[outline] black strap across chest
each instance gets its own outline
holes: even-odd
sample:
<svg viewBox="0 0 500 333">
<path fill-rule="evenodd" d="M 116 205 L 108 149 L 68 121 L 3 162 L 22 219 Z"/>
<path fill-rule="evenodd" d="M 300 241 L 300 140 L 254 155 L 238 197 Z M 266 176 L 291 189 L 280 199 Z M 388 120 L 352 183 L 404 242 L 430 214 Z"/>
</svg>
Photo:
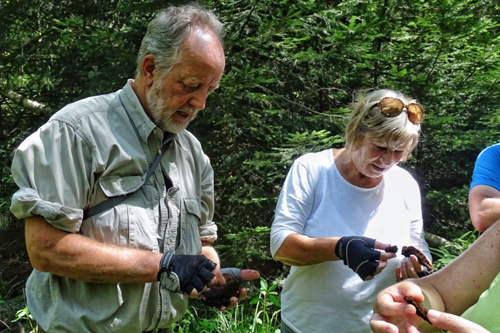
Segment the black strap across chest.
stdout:
<svg viewBox="0 0 500 333">
<path fill-rule="evenodd" d="M 83 220 L 87 219 L 95 215 L 103 212 L 110 209 L 124 201 L 133 195 L 137 190 L 136 191 L 123 195 L 114 197 L 100 203 L 94 206 L 84 210 Z M 148 180 L 154 172 L 157 167 L 160 163 L 162 158 L 166 152 L 168 144 L 164 143 L 159 154 L 155 158 L 147 172 L 144 182 L 142 186 L 147 183 Z M 167 187 L 171 187 L 171 184 L 167 184 Z M 165 176 L 166 180 L 169 179 Z"/>
<path fill-rule="evenodd" d="M 95 215 L 103 212 L 110 209 L 124 201 L 133 195 L 136 191 L 120 196 L 118 196 L 111 198 L 85 210 L 84 211 L 83 220 L 87 219 Z M 167 149 L 168 143 L 164 142 L 161 148 L 161 150 L 152 163 L 146 174 L 144 182 L 141 187 L 145 185 L 155 170 L 160 163 Z M 136 127 L 134 122 L 130 116 L 124 103 L 121 96 L 119 96 L 120 101 L 123 107 L 124 111 L 128 118 L 138 138 L 140 138 L 140 135 Z M 167 190 L 173 185 L 168 177 L 164 177 L 166 182 Z"/>
</svg>

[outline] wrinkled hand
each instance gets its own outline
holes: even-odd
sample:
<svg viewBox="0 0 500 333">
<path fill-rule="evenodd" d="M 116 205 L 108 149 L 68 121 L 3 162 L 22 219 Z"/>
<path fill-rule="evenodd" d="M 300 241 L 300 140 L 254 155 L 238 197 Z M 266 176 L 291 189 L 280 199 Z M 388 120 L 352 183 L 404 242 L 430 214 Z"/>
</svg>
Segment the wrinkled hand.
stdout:
<svg viewBox="0 0 500 333">
<path fill-rule="evenodd" d="M 423 295 L 421 289 L 413 283 L 405 282 L 401 282 L 385 289 L 379 293 L 374 302 L 374 313 L 370 321 L 370 325 L 372 332 L 379 333 L 414 333 L 418 332 L 418 327 L 423 320 L 416 313 L 415 307 L 407 303 L 404 299 L 405 295 L 413 297 L 417 302 L 423 302 Z"/>
<path fill-rule="evenodd" d="M 335 252 L 336 256 L 343 260 L 344 264 L 353 270 L 364 281 L 371 280 L 376 275 L 380 273 L 387 265 L 387 260 L 396 257 L 396 253 L 382 252 L 374 249 L 385 249 L 391 246 L 389 245 L 378 242 L 374 239 L 360 236 L 349 236 L 340 238 L 335 248 Z"/>
<path fill-rule="evenodd" d="M 491 333 L 481 326 L 461 317 L 452 314 L 446 313 L 431 309 L 428 313 L 428 318 L 434 326 L 452 333 Z"/>
<path fill-rule="evenodd" d="M 218 285 L 225 285 L 226 282 L 222 274 L 231 274 L 244 280 L 254 280 L 260 278 L 260 274 L 257 270 L 245 269 L 234 268 L 223 268 L 219 270 L 214 271 L 216 278 L 217 276 L 217 281 Z M 229 303 L 225 306 L 221 306 L 216 309 L 222 311 L 230 310 L 236 306 L 237 302 L 242 300 L 246 297 L 248 289 L 244 288 L 240 288 L 236 295 L 239 297 L 231 297 Z"/>
<path fill-rule="evenodd" d="M 163 256 L 160 262 L 160 268 L 158 276 L 161 286 L 172 292 L 178 293 L 183 292 L 195 299 L 209 284 L 215 284 L 216 279 L 212 271 L 218 266 L 203 255 L 177 255 L 167 252 Z"/>
</svg>

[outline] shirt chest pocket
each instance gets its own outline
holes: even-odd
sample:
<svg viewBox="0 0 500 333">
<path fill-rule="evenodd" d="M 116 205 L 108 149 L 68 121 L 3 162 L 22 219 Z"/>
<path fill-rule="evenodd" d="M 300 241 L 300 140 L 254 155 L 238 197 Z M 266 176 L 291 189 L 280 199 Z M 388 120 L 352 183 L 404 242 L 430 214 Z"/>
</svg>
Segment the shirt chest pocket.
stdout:
<svg viewBox="0 0 500 333">
<path fill-rule="evenodd" d="M 152 214 L 154 207 L 149 207 L 146 203 L 145 196 L 147 195 L 142 187 L 144 179 L 140 176 L 130 176 L 122 177 L 110 176 L 99 180 L 99 201 L 107 201 L 121 196 L 130 195 L 125 200 L 117 204 L 113 204 L 111 200 L 110 205 L 105 211 L 92 217 L 90 223 L 85 224 L 86 230 L 83 230 L 85 234 L 98 241 L 122 247 L 136 248 L 140 249 L 151 250 L 155 249 L 157 234 Z"/>
<path fill-rule="evenodd" d="M 101 178 L 98 183 L 105 196 L 109 198 L 119 196 L 126 195 L 134 192 L 140 188 L 143 184 L 143 180 L 141 176 L 127 176 L 123 177 L 111 176 L 109 177 Z"/>
<path fill-rule="evenodd" d="M 190 254 L 201 254 L 201 243 L 199 231 L 199 225 L 201 221 L 201 213 L 200 204 L 199 200 L 195 199 L 187 198 L 183 198 L 184 206 L 184 210 L 181 215 L 182 220 L 181 225 L 181 242 L 179 248 L 176 250 L 187 251 L 183 253 Z"/>
</svg>

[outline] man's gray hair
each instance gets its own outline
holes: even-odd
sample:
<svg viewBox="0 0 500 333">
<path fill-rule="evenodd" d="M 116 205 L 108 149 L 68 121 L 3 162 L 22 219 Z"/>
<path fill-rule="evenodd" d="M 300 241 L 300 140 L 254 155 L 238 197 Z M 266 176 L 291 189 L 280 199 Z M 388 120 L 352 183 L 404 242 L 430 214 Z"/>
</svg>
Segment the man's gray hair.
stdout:
<svg viewBox="0 0 500 333">
<path fill-rule="evenodd" d="M 152 55 L 155 59 L 155 67 L 158 71 L 160 76 L 165 74 L 179 61 L 181 50 L 183 43 L 190 33 L 192 31 L 197 28 L 207 28 L 213 31 L 223 46 L 224 31 L 222 24 L 212 12 L 196 4 L 190 4 L 181 6 L 171 6 L 165 9 L 161 10 L 149 24 L 146 35 L 143 38 L 137 59 L 137 71 L 140 75 L 142 71 L 142 62 L 145 56 Z"/>
</svg>

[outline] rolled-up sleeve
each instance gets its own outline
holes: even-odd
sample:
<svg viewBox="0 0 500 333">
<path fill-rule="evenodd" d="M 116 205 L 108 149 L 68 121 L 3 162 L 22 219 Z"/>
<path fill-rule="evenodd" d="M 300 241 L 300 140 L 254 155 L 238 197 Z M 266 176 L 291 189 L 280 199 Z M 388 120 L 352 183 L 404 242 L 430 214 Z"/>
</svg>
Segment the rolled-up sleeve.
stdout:
<svg viewBox="0 0 500 333">
<path fill-rule="evenodd" d="M 208 156 L 204 155 L 205 167 L 202 174 L 201 181 L 201 217 L 199 227 L 199 231 L 201 240 L 210 242 L 214 242 L 217 238 L 217 226 L 213 220 L 214 210 L 214 179 L 213 170 L 210 163 Z"/>
<path fill-rule="evenodd" d="M 12 196 L 11 211 L 17 218 L 24 218 L 32 216 L 42 216 L 54 227 L 69 232 L 79 231 L 82 220 L 84 207 L 87 201 L 87 196 L 89 189 L 88 175 L 91 167 L 91 154 L 87 146 L 79 135 L 68 124 L 53 119 L 43 126 L 24 141 L 15 152 L 12 167 L 13 179 L 20 189 Z"/>
<path fill-rule="evenodd" d="M 307 168 L 298 160 L 292 166 L 287 176 L 280 194 L 275 213 L 274 221 L 271 228 L 270 241 L 271 252 L 273 257 L 280 247 L 285 239 L 292 233 L 298 233 L 303 234 L 306 222 L 311 213 L 313 204 L 313 189 L 311 175 Z"/>
</svg>

